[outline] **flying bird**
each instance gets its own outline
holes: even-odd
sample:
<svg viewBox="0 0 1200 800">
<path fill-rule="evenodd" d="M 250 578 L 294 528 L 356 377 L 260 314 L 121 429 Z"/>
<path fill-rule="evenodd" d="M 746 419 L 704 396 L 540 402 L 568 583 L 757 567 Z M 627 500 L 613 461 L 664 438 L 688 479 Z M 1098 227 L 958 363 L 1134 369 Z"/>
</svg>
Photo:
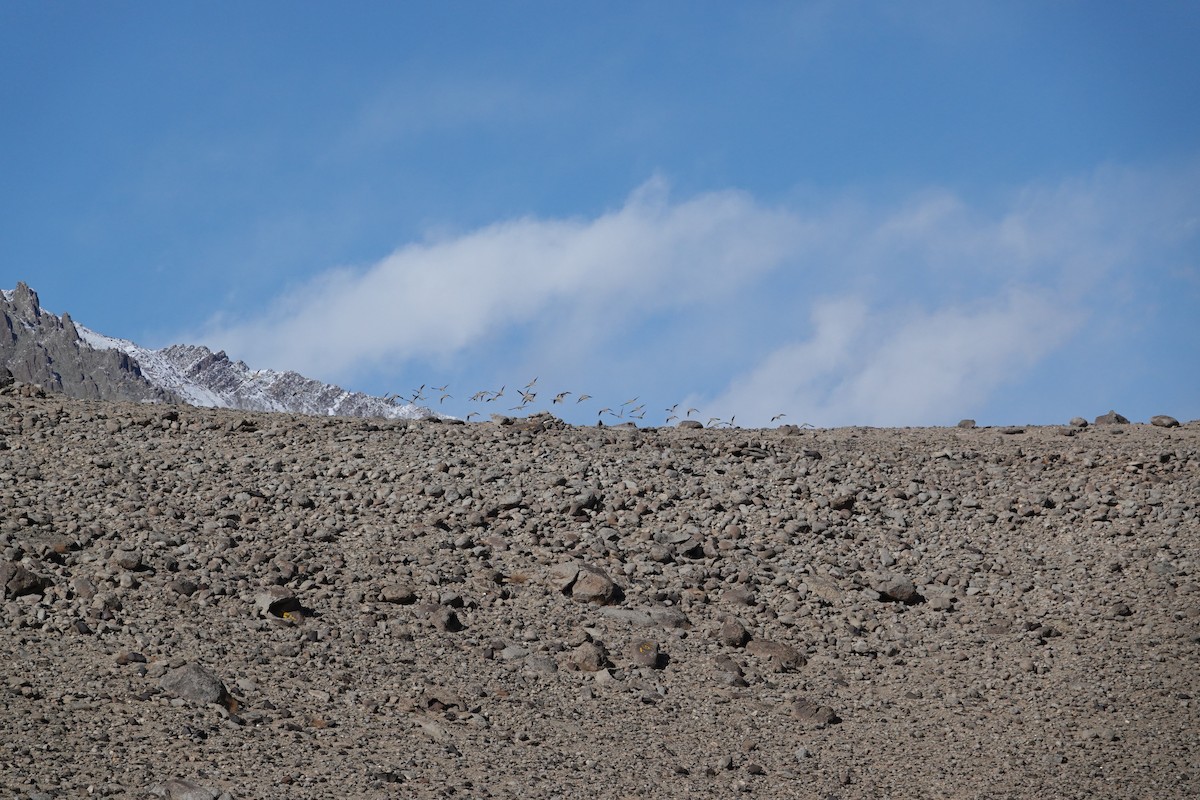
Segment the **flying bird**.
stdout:
<svg viewBox="0 0 1200 800">
<path fill-rule="evenodd" d="M 525 385 L 524 389 L 529 389 L 533 387 L 538 382 L 538 377 L 536 377 L 529 382 L 529 383 Z"/>
<path fill-rule="evenodd" d="M 586 400 L 591 399 L 592 396 L 587 394 L 581 394 L 576 398 L 576 403 L 580 403 Z"/>
<path fill-rule="evenodd" d="M 781 413 L 774 415 L 771 419 L 772 422 L 778 421 L 778 420 L 783 418 L 783 417 L 787 416 L 786 413 Z"/>
<path fill-rule="evenodd" d="M 562 403 L 565 397 L 572 393 L 569 391 L 559 392 L 553 399 L 551 403 L 558 404 Z"/>
</svg>

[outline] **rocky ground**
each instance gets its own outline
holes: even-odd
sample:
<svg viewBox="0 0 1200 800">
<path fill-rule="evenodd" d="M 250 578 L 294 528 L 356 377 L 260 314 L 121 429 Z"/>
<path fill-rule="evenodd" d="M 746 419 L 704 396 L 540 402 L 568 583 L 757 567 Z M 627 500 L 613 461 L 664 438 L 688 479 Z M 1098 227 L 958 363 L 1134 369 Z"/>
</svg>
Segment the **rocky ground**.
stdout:
<svg viewBox="0 0 1200 800">
<path fill-rule="evenodd" d="M 1046 428 L 763 430 L 570 428 L 547 416 L 480 424 L 335 419 L 67 400 L 16 384 L 0 395 L 0 694 L 0 786 L 12 797 L 324 798 L 956 797 L 1180 797 L 1200 795 L 1200 566 L 1200 423 Z"/>
</svg>

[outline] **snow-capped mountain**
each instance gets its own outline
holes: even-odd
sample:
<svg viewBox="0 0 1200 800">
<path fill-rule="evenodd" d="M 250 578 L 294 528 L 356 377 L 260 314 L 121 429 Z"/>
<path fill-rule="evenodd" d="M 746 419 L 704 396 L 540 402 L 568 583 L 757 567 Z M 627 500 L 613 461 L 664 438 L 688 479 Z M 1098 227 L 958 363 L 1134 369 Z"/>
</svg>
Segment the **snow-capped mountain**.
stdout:
<svg viewBox="0 0 1200 800">
<path fill-rule="evenodd" d="M 107 336 L 75 323 L 67 313 L 59 317 L 42 309 L 37 293 L 22 282 L 13 290 L 0 290 L 0 362 L 17 380 L 40 384 L 76 397 L 144 402 L 182 402 L 198 406 L 325 415 L 394 418 L 425 418 L 437 415 L 429 409 L 411 404 L 400 405 L 387 400 L 316 381 L 291 371 L 253 370 L 243 362 L 230 359 L 223 351 L 215 352 L 203 346 L 179 344 L 159 349 L 146 348 L 127 340 Z"/>
</svg>

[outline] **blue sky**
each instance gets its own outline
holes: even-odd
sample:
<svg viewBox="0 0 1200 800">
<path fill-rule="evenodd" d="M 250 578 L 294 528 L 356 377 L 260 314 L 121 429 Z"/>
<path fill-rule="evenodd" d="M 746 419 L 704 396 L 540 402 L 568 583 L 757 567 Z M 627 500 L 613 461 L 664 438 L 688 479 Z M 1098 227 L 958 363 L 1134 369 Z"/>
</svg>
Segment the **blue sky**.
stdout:
<svg viewBox="0 0 1200 800">
<path fill-rule="evenodd" d="M 49 310 L 150 347 L 185 340 L 222 348 L 253 366 L 290 369 L 378 395 L 449 383 L 444 412 L 497 411 L 466 400 L 472 393 L 538 381 L 536 406 L 584 423 L 636 396 L 653 424 L 676 402 L 706 420 L 877 425 L 1053 423 L 1116 409 L 1136 420 L 1162 413 L 1200 418 L 1200 4 L 1174 2 L 847 2 L 729 3 L 0 3 L 0 286 L 29 282 Z M 550 405 L 558 391 L 592 394 L 587 403 Z"/>
</svg>

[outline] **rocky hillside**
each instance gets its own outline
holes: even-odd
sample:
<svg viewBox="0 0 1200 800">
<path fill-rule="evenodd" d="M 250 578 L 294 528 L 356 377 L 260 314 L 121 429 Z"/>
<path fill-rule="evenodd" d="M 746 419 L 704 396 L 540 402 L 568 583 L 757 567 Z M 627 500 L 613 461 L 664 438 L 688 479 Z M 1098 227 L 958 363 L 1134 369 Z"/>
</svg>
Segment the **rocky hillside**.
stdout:
<svg viewBox="0 0 1200 800">
<path fill-rule="evenodd" d="M 144 348 L 131 341 L 105 336 L 76 323 L 65 313 L 60 317 L 42 309 L 37 293 L 22 282 L 13 290 L 0 293 L 0 366 L 18 381 L 40 385 L 76 398 L 162 403 L 187 403 L 201 406 L 245 410 L 381 418 L 421 418 L 435 415 L 429 409 L 410 404 L 399 404 L 307 378 L 293 371 L 253 370 L 246 364 L 202 346 L 174 345 L 160 349 Z"/>
<path fill-rule="evenodd" d="M 1200 793 L 1200 590 L 1200 426 L 1099 425 L 1058 429 L 744 430 L 569 428 L 547 416 L 470 426 L 432 421 L 368 421 L 65 400 L 23 385 L 0 396 L 0 692 L 0 786 L 12 797 L 326 798 L 777 797 L 1193 797 Z"/>
</svg>

